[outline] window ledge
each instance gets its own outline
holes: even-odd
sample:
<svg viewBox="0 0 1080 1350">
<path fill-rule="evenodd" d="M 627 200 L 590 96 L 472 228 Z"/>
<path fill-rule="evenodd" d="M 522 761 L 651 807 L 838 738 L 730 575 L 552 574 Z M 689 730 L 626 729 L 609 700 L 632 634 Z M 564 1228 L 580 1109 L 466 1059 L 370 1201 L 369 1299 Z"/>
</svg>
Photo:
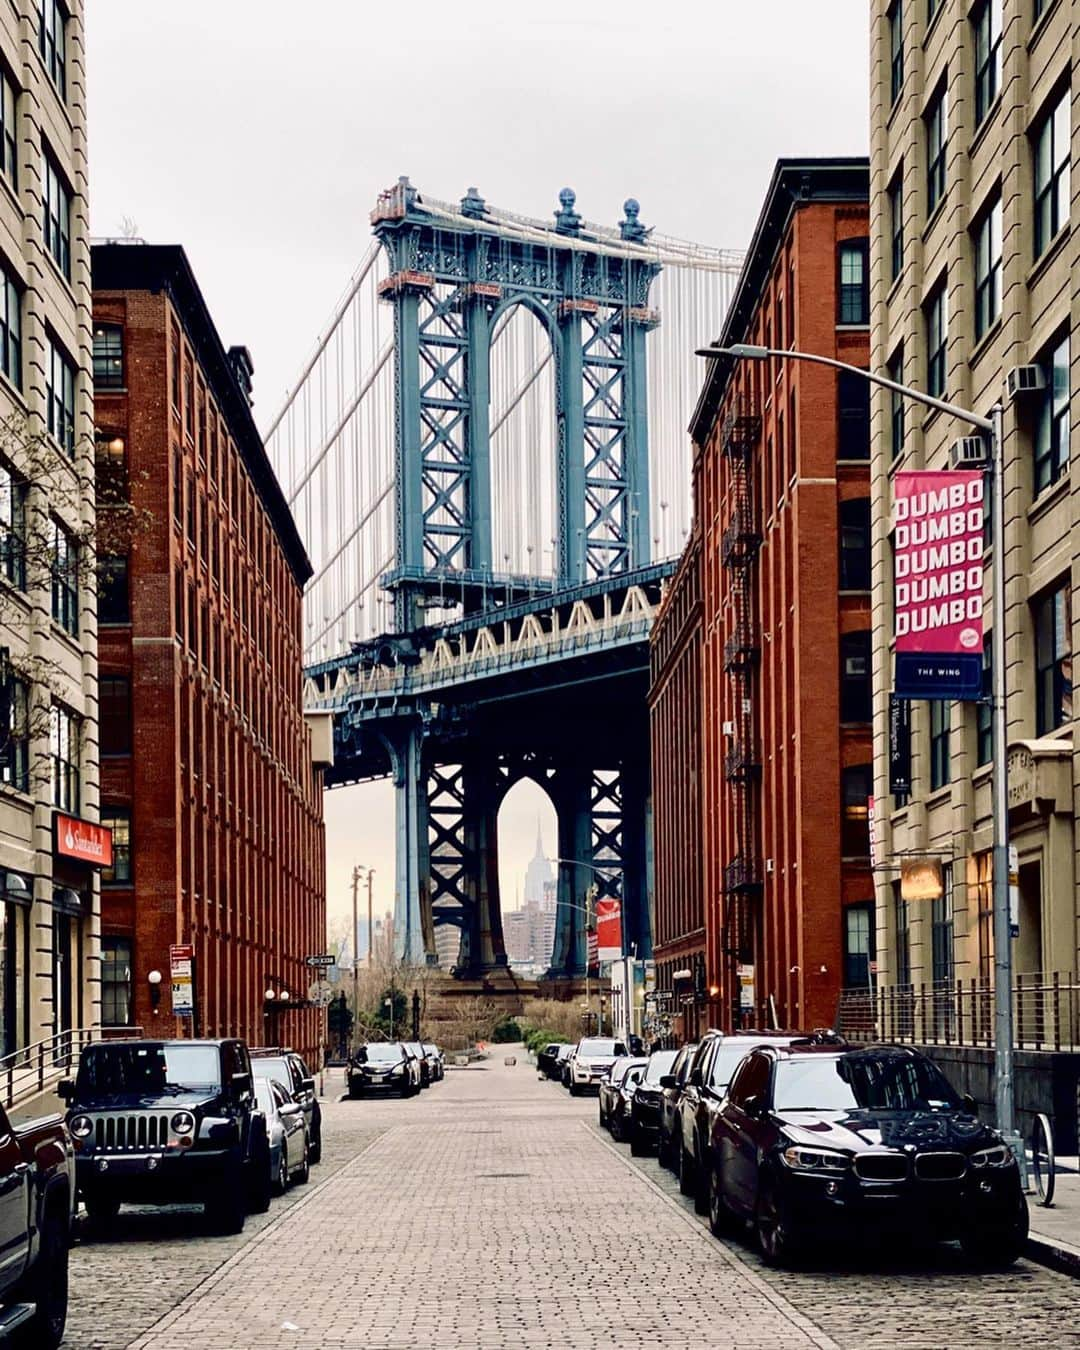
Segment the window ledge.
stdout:
<svg viewBox="0 0 1080 1350">
<path fill-rule="evenodd" d="M 1027 511 L 1028 522 L 1033 523 L 1049 512 L 1058 501 L 1067 496 L 1071 485 L 1069 472 L 1067 466 L 1057 480 L 1042 490 L 1029 507 Z"/>
<path fill-rule="evenodd" d="M 5 782 L 0 782 L 0 798 L 8 798 L 18 805 L 33 809 L 35 805 L 34 799 L 29 792 Z"/>
<path fill-rule="evenodd" d="M 905 102 L 904 95 L 904 90 L 908 79 L 907 70 L 896 98 L 892 102 L 886 122 L 886 131 L 891 130 L 893 122 L 897 119 L 899 113 Z"/>
<path fill-rule="evenodd" d="M 870 587 L 865 588 L 856 588 L 852 589 L 844 588 L 839 588 L 838 595 L 841 597 L 868 597 L 872 592 Z"/>
<path fill-rule="evenodd" d="M 17 188 L 10 180 L 7 174 L 0 174 L 0 186 L 5 192 L 12 206 L 18 213 L 21 221 L 25 216 L 25 210 L 19 198 Z"/>
<path fill-rule="evenodd" d="M 0 387 L 17 403 L 19 411 L 26 417 L 30 416 L 29 409 L 24 394 L 4 372 L 0 370 Z"/>
<path fill-rule="evenodd" d="M 1063 249 L 1066 242 L 1070 236 L 1071 230 L 1070 221 L 1066 222 L 1049 242 L 1041 255 L 1035 260 L 1026 277 L 1026 285 L 1030 288 L 1035 285 Z"/>
<path fill-rule="evenodd" d="M 930 811 L 939 806 L 947 803 L 951 800 L 952 788 L 952 781 L 940 787 L 935 789 L 926 796 L 924 800 L 926 810 Z"/>
<path fill-rule="evenodd" d="M 83 655 L 83 648 L 80 642 L 78 634 L 72 634 L 54 619 L 50 619 L 51 634 L 54 639 L 59 641 L 70 649 L 74 655 L 81 659 Z"/>
<path fill-rule="evenodd" d="M 945 3 L 939 2 L 938 6 L 929 25 L 923 38 L 922 45 L 924 52 L 939 23 L 942 14 L 946 7 Z"/>
<path fill-rule="evenodd" d="M 870 323 L 850 323 L 838 322 L 835 326 L 837 332 L 863 332 L 868 333 L 870 330 Z"/>
<path fill-rule="evenodd" d="M 921 240 L 925 243 L 929 235 L 932 231 L 943 214 L 949 193 L 948 185 L 945 191 L 928 218 L 927 222 L 921 233 Z"/>
<path fill-rule="evenodd" d="M 1027 49 L 1029 53 L 1045 31 L 1051 15 L 1058 9 L 1059 0 L 1050 0 L 1050 2 L 1034 24 L 1027 43 Z"/>
<path fill-rule="evenodd" d="M 974 369 L 990 347 L 993 341 L 1000 333 L 1002 322 L 1001 314 L 999 313 L 972 349 L 968 357 L 967 362 L 969 369 Z"/>
<path fill-rule="evenodd" d="M 1001 102 L 1001 91 L 999 87 L 992 103 L 985 113 L 975 132 L 967 152 L 970 161 L 976 155 L 981 144 L 994 124 L 994 114 L 999 110 Z"/>
<path fill-rule="evenodd" d="M 929 408 L 923 418 L 922 424 L 922 428 L 924 432 L 933 425 L 936 419 L 942 415 L 942 410 L 938 408 Z M 948 394 L 946 392 L 935 396 L 948 402 Z"/>
<path fill-rule="evenodd" d="M 842 467 L 869 468 L 871 461 L 871 455 L 868 451 L 867 456 L 855 458 L 850 457 L 840 458 L 838 457 L 836 461 L 837 467 Z"/>
<path fill-rule="evenodd" d="M 129 392 L 126 385 L 116 386 L 107 386 L 99 387 L 96 382 L 93 382 L 93 389 L 95 400 L 102 397 L 119 396 L 126 396 Z"/>
<path fill-rule="evenodd" d="M 898 274 L 893 278 L 885 297 L 886 305 L 890 305 L 898 293 L 906 271 L 906 261 L 902 266 Z"/>
<path fill-rule="evenodd" d="M 73 305 L 78 306 L 70 277 L 65 276 L 49 248 L 42 239 L 42 251 L 55 277 L 64 288 Z"/>
</svg>

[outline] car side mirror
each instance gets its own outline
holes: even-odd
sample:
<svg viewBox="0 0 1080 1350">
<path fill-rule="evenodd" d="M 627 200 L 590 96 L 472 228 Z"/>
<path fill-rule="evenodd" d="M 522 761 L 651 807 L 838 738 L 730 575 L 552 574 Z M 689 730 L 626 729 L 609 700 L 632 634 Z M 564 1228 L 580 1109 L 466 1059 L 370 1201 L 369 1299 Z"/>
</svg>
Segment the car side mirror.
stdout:
<svg viewBox="0 0 1080 1350">
<path fill-rule="evenodd" d="M 977 1114 L 977 1103 L 974 1097 L 969 1093 L 963 1093 L 961 1100 L 964 1110 L 973 1115 Z"/>
<path fill-rule="evenodd" d="M 764 1107 L 764 1098 L 759 1094 L 752 1094 L 743 1102 L 742 1107 L 743 1111 L 749 1116 L 756 1117 L 762 1114 Z"/>
<path fill-rule="evenodd" d="M 689 1081 L 691 1086 L 701 1088 L 703 1083 L 702 1074 L 701 1069 L 694 1069 L 690 1075 Z"/>
<path fill-rule="evenodd" d="M 300 1091 L 310 1092 L 314 1091 L 315 1085 L 313 1077 L 306 1077 L 301 1080 L 300 1085 Z"/>
<path fill-rule="evenodd" d="M 60 1080 L 56 1087 L 56 1094 L 63 1100 L 70 1103 L 74 1099 L 75 1093 L 75 1084 L 73 1079 L 66 1078 Z"/>
<path fill-rule="evenodd" d="M 661 1089 L 674 1089 L 677 1085 L 677 1081 L 674 1075 L 670 1074 L 665 1074 L 659 1080 L 659 1085 Z"/>
<path fill-rule="evenodd" d="M 241 1072 L 234 1072 L 231 1076 L 230 1080 L 233 1091 L 239 1096 L 243 1097 L 252 1091 L 252 1081 L 250 1072 Z"/>
</svg>

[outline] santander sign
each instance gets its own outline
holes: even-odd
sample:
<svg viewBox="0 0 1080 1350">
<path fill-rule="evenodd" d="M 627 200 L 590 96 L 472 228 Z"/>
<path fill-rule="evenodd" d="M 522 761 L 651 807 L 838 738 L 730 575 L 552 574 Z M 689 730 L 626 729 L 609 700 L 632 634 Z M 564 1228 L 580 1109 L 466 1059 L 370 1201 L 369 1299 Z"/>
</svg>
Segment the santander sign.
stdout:
<svg viewBox="0 0 1080 1350">
<path fill-rule="evenodd" d="M 100 868 L 111 867 L 113 860 L 112 831 L 103 826 L 58 812 L 55 816 L 55 851 L 60 856 L 66 857 Z"/>
</svg>

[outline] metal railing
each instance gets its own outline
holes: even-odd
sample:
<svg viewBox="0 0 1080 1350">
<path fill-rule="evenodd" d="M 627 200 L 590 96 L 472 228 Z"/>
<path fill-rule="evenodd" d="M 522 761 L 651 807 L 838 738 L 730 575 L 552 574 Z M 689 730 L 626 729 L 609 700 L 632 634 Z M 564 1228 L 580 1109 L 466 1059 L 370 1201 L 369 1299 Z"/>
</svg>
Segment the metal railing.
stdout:
<svg viewBox="0 0 1080 1350">
<path fill-rule="evenodd" d="M 77 1069 L 80 1054 L 91 1041 L 142 1036 L 142 1029 L 137 1027 L 95 1029 L 69 1029 L 21 1048 L 0 1059 L 0 1091 L 5 1109 L 9 1110 L 51 1089 L 63 1078 L 72 1076 Z"/>
<path fill-rule="evenodd" d="M 975 979 L 851 989 L 840 992 L 836 1029 L 849 1041 L 896 1041 L 938 1045 L 994 1048 L 994 993 L 992 983 Z M 1074 973 L 1033 973 L 1016 975 L 1013 986 L 1014 1043 L 1017 1049 L 1044 1051 L 1080 1050 L 1080 980 Z"/>
</svg>

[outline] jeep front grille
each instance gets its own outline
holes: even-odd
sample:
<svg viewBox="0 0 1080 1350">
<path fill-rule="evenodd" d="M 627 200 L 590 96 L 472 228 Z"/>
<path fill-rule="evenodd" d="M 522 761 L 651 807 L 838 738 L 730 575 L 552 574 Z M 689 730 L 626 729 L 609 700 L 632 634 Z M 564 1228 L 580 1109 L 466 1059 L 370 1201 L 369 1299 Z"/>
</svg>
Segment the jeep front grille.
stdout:
<svg viewBox="0 0 1080 1350">
<path fill-rule="evenodd" d="M 109 1151 L 134 1152 L 165 1147 L 168 1141 L 169 1121 L 168 1114 L 146 1113 L 96 1115 L 95 1120 L 95 1145 L 97 1150 Z"/>
</svg>

